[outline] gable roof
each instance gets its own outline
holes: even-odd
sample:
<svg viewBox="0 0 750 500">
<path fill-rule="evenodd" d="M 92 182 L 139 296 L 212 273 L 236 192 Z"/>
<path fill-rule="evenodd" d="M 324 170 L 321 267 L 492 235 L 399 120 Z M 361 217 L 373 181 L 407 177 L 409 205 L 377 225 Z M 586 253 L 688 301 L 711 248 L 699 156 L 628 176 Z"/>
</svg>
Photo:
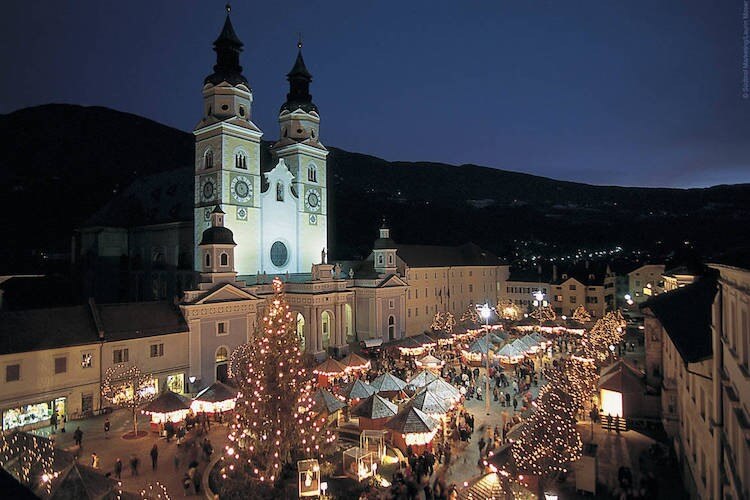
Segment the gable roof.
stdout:
<svg viewBox="0 0 750 500">
<path fill-rule="evenodd" d="M 419 433 L 428 433 L 432 431 L 438 426 L 438 422 L 428 415 L 409 403 L 405 408 L 402 409 L 399 413 L 386 423 L 385 427 L 396 431 L 402 434 Z"/>
<path fill-rule="evenodd" d="M 98 331 L 88 305 L 84 305 L 66 307 L 0 312 L 0 354 L 7 354 L 57 348 L 98 342 Z"/>
<path fill-rule="evenodd" d="M 659 320 L 683 360 L 687 362 L 698 362 L 709 358 L 713 355 L 711 326 L 712 318 L 712 305 L 718 289 L 717 282 L 717 273 L 713 271 L 707 273 L 693 283 L 677 289 L 653 297 L 641 304 L 641 309 L 650 309 Z"/>
<path fill-rule="evenodd" d="M 187 332 L 188 328 L 183 316 L 178 307 L 170 302 L 162 301 L 154 302 L 141 302 L 114 304 L 99 304 L 95 306 L 105 337 L 109 341 L 125 340 L 174 333 Z"/>
<path fill-rule="evenodd" d="M 258 299 L 258 297 L 230 283 L 222 283 L 207 292 L 201 297 L 190 304 L 201 304 L 223 302 L 238 300 L 251 300 Z"/>
<path fill-rule="evenodd" d="M 350 411 L 353 416 L 375 419 L 394 417 L 398 411 L 398 406 L 377 394 L 373 394 L 358 404 Z"/>
<path fill-rule="evenodd" d="M 407 266 L 415 268 L 424 267 L 476 266 L 494 266 L 502 264 L 496 255 L 483 249 L 474 243 L 467 243 L 459 246 L 404 245 L 400 244 L 396 245 L 398 257 L 402 259 Z"/>
<path fill-rule="evenodd" d="M 572 278 L 584 285 L 589 286 L 603 286 L 607 274 L 608 266 L 606 262 L 597 262 L 586 261 L 582 262 L 577 262 L 570 266 L 562 269 L 558 273 L 557 280 L 552 283 L 559 285 Z"/>
</svg>

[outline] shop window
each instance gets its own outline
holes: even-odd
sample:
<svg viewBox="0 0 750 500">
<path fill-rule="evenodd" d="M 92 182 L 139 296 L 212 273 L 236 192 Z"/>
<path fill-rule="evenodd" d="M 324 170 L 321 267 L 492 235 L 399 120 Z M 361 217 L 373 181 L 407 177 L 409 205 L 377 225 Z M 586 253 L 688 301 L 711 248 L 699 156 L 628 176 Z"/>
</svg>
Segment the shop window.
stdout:
<svg viewBox="0 0 750 500">
<path fill-rule="evenodd" d="M 177 374 L 175 375 L 169 375 L 166 380 L 167 386 L 170 391 L 180 394 L 183 394 L 185 391 L 184 374 Z"/>
<path fill-rule="evenodd" d="M 115 349 L 113 352 L 113 363 L 117 364 L 120 363 L 125 363 L 129 361 L 129 351 L 126 347 L 121 349 Z"/>
<path fill-rule="evenodd" d="M 6 365 L 6 382 L 16 381 L 20 380 L 20 364 Z"/>
<path fill-rule="evenodd" d="M 162 357 L 164 354 L 164 346 L 163 342 L 158 344 L 154 344 L 150 345 L 150 357 L 153 358 L 158 357 Z"/>
<path fill-rule="evenodd" d="M 93 364 L 93 354 L 91 353 L 82 353 L 81 362 L 81 367 L 85 369 L 86 368 L 91 368 Z"/>
<path fill-rule="evenodd" d="M 59 374 L 67 372 L 67 357 L 58 357 L 54 359 L 54 370 L 55 374 Z"/>
<path fill-rule="evenodd" d="M 228 326 L 227 322 L 223 321 L 219 321 L 221 322 L 217 322 L 217 335 L 228 335 Z"/>
<path fill-rule="evenodd" d="M 93 405 L 93 394 L 82 394 L 81 399 L 81 410 L 82 414 L 86 415 L 92 413 L 94 408 Z"/>
</svg>

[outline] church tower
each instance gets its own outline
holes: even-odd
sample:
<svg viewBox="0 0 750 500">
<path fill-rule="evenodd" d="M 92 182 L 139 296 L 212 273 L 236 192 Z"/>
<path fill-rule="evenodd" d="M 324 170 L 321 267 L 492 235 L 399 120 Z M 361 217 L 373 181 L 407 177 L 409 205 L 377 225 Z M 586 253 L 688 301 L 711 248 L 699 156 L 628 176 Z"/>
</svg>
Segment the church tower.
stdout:
<svg viewBox="0 0 750 500">
<path fill-rule="evenodd" d="M 213 44 L 216 57 L 213 73 L 205 78 L 203 88 L 203 106 L 202 117 L 194 131 L 196 144 L 195 157 L 194 239 L 197 246 L 205 229 L 211 227 L 212 207 L 221 204 L 227 212 L 222 220 L 223 226 L 231 230 L 237 243 L 236 256 L 236 271 L 242 275 L 254 274 L 262 269 L 260 258 L 261 239 L 260 226 L 260 143 L 262 132 L 251 120 L 252 91 L 247 79 L 243 74 L 239 59 L 243 44 L 236 35 L 230 19 L 230 6 L 227 4 L 227 14 L 223 29 Z M 204 269 L 201 252 L 196 252 L 194 268 L 200 272 Z"/>
<path fill-rule="evenodd" d="M 296 196 L 296 238 L 297 272 L 310 272 L 311 266 L 320 262 L 321 250 L 328 248 L 327 235 L 327 192 L 326 159 L 328 151 L 320 141 L 320 116 L 317 106 L 313 103 L 310 88 L 312 76 L 306 67 L 302 54 L 301 39 L 298 43 L 298 53 L 294 64 L 287 76 L 289 90 L 286 101 L 281 107 L 279 116 L 280 140 L 273 145 L 273 151 L 279 160 L 283 160 L 293 177 L 292 188 Z"/>
<path fill-rule="evenodd" d="M 234 241 L 232 231 L 224 226 L 225 214 L 218 204 L 210 213 L 210 227 L 203 231 L 201 239 L 198 245 L 198 256 L 201 262 L 201 282 L 208 283 L 234 283 L 236 279 L 234 252 L 236 245 Z"/>
</svg>

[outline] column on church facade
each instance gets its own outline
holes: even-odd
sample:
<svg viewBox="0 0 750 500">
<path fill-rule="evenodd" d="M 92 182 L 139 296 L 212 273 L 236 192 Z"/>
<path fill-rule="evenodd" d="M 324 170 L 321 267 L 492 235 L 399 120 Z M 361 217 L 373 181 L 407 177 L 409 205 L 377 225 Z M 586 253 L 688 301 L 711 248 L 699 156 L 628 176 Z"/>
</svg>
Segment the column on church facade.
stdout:
<svg viewBox="0 0 750 500">
<path fill-rule="evenodd" d="M 322 340 L 321 336 L 319 332 L 320 318 L 320 313 L 318 307 L 313 306 L 311 309 L 310 319 L 311 333 L 311 352 L 316 353 L 322 350 Z"/>
<path fill-rule="evenodd" d="M 335 309 L 336 320 L 335 321 L 336 339 L 335 346 L 339 347 L 340 346 L 344 345 L 343 338 L 343 308 L 341 304 L 336 304 Z"/>
</svg>

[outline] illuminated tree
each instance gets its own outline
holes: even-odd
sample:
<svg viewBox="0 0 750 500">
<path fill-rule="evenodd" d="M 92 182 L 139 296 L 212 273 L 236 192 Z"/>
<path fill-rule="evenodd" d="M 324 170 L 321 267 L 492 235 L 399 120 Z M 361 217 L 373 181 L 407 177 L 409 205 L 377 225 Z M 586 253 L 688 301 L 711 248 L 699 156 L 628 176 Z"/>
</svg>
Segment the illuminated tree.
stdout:
<svg viewBox="0 0 750 500">
<path fill-rule="evenodd" d="M 584 408 L 594 394 L 598 377 L 597 369 L 593 361 L 583 359 L 579 357 L 573 356 L 573 357 L 558 360 L 558 365 L 546 371 L 547 377 L 551 385 L 565 392 L 572 397 L 575 409 L 578 410 Z"/>
<path fill-rule="evenodd" d="M 442 331 L 446 333 L 451 333 L 455 325 L 455 318 L 453 314 L 449 312 L 441 313 L 443 312 L 437 312 L 434 317 L 430 328 L 434 331 Z"/>
<path fill-rule="evenodd" d="M 498 301 L 496 309 L 498 313 L 503 319 L 515 321 L 520 319 L 522 315 L 522 312 L 519 306 L 515 304 L 512 300 L 508 299 L 503 299 Z"/>
<path fill-rule="evenodd" d="M 572 316 L 572 319 L 577 321 L 581 323 L 586 323 L 591 321 L 591 315 L 586 309 L 583 305 L 577 307 Z"/>
<path fill-rule="evenodd" d="M 460 322 L 467 328 L 477 328 L 481 323 L 481 319 L 476 304 L 470 303 L 467 308 L 462 314 L 460 318 Z"/>
<path fill-rule="evenodd" d="M 138 408 L 154 399 L 157 395 L 157 388 L 154 384 L 153 377 L 149 374 L 144 374 L 138 366 L 130 364 L 118 364 L 107 369 L 103 378 L 101 389 L 102 397 L 113 406 L 130 409 L 132 413 L 134 435 L 138 435 L 138 424 L 137 420 Z"/>
<path fill-rule="evenodd" d="M 533 310 L 530 314 L 531 317 L 541 322 L 549 321 L 556 319 L 556 314 L 554 310 L 551 306 L 547 305 L 543 305 Z"/>
<path fill-rule="evenodd" d="M 248 487 L 253 487 L 257 498 L 279 496 L 272 490 L 279 482 L 286 467 L 303 458 L 322 458 L 335 438 L 328 428 L 325 415 L 314 415 L 314 377 L 304 364 L 291 311 L 284 295 L 282 282 L 277 277 L 273 281 L 273 296 L 269 298 L 265 313 L 249 345 L 241 346 L 232 358 L 231 370 L 239 391 L 235 409 L 235 419 L 231 427 L 228 444 L 222 457 L 221 474 L 225 482 L 221 498 L 247 498 Z"/>
<path fill-rule="evenodd" d="M 611 353 L 610 346 L 617 346 L 622 340 L 625 323 L 613 312 L 608 312 L 600 319 L 595 323 L 591 330 L 585 333 L 582 342 L 583 349 L 585 354 L 600 364 L 606 361 L 609 357 Z"/>
<path fill-rule="evenodd" d="M 444 320 L 443 313 L 441 312 L 436 312 L 433 319 L 432 323 L 430 327 L 433 331 L 442 331 L 444 327 Z"/>
<path fill-rule="evenodd" d="M 513 444 L 512 453 L 519 471 L 538 476 L 540 498 L 544 498 L 544 483 L 549 474 L 567 471 L 568 464 L 580 458 L 582 449 L 581 437 L 576 428 L 575 405 L 572 396 L 551 384 L 543 388 L 534 404 L 536 411 L 530 416 L 521 432 L 520 439 Z"/>
</svg>

